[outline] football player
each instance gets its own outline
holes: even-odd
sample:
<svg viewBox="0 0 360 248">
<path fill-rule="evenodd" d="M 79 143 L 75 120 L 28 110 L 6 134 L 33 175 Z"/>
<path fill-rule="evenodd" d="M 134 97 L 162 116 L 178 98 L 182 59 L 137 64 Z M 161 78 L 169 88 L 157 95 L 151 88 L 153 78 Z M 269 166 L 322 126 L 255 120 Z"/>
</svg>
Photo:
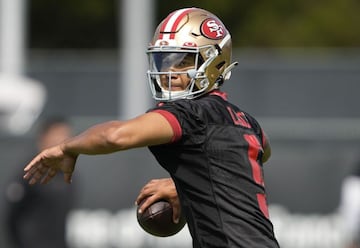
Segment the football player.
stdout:
<svg viewBox="0 0 360 248">
<path fill-rule="evenodd" d="M 178 213 L 180 208 L 187 221 L 190 233 L 193 239 L 193 247 L 238 247 L 253 247 L 262 248 L 279 247 L 275 237 L 272 224 L 269 218 L 263 175 L 263 164 L 270 155 L 270 147 L 267 137 L 258 122 L 251 115 L 229 102 L 225 93 L 220 90 L 224 82 L 230 78 L 231 71 L 237 63 L 231 61 L 232 47 L 230 33 L 218 17 L 208 11 L 197 8 L 184 8 L 172 12 L 159 25 L 147 50 L 149 61 L 148 81 L 154 98 L 159 104 L 144 114 L 126 121 L 112 121 L 93 126 L 81 134 L 40 153 L 26 166 L 24 178 L 31 184 L 39 182 L 46 183 L 60 171 L 64 172 L 64 180 L 71 183 L 71 177 L 79 154 L 105 154 L 138 147 L 148 146 L 160 165 L 169 172 L 171 179 L 154 181 L 148 188 L 156 189 L 157 183 L 165 183 L 169 186 L 164 194 L 164 198 L 171 198 Z M 149 196 L 148 205 L 160 194 L 144 190 L 140 194 L 139 199 Z"/>
</svg>

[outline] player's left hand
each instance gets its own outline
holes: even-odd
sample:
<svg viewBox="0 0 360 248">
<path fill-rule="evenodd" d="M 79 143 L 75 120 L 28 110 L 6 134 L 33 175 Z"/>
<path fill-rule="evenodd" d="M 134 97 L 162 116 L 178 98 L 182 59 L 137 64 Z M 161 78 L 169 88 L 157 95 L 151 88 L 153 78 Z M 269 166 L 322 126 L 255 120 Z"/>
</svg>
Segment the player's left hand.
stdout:
<svg viewBox="0 0 360 248">
<path fill-rule="evenodd" d="M 143 201 L 144 201 L 141 206 L 139 211 L 145 211 L 145 209 L 155 202 L 161 199 L 167 200 L 171 205 L 173 209 L 173 222 L 178 223 L 180 218 L 181 212 L 180 202 L 177 193 L 175 185 L 171 178 L 165 178 L 161 179 L 154 179 L 148 182 L 141 190 L 136 200 L 136 204 L 139 205 Z"/>
<path fill-rule="evenodd" d="M 45 184 L 47 183 L 60 171 L 64 173 L 64 181 L 71 184 L 71 179 L 74 169 L 77 157 L 77 155 L 67 154 L 63 152 L 60 146 L 55 146 L 45 150 L 38 154 L 24 169 L 24 179 L 29 181 L 30 185 L 38 183 Z"/>
</svg>

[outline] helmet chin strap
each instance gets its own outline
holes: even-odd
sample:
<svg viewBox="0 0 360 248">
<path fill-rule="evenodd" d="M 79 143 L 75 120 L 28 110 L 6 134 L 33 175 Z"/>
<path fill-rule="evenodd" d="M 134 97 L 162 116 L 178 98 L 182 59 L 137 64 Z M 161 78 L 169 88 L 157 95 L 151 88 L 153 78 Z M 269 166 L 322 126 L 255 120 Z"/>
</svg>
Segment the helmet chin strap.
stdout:
<svg viewBox="0 0 360 248">
<path fill-rule="evenodd" d="M 225 68 L 224 72 L 219 76 L 214 85 L 214 88 L 218 88 L 223 84 L 225 80 L 229 80 L 231 76 L 231 71 L 234 67 L 238 65 L 238 62 L 233 62 L 233 63 L 229 65 L 229 66 Z"/>
<path fill-rule="evenodd" d="M 238 65 L 238 64 L 237 60 L 236 62 L 234 62 L 227 67 L 225 69 L 223 73 L 222 74 L 222 75 L 224 79 L 224 80 L 228 80 L 229 79 L 231 75 L 231 71 L 234 67 Z"/>
</svg>

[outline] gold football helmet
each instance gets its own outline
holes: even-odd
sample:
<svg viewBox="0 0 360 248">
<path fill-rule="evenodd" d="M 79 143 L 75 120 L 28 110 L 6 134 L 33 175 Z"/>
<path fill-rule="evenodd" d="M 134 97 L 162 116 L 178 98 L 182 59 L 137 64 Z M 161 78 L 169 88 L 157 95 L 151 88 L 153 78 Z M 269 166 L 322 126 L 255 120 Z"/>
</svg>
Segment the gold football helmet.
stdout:
<svg viewBox="0 0 360 248">
<path fill-rule="evenodd" d="M 147 50 L 149 61 L 149 69 L 147 73 L 150 86 L 154 99 L 162 101 L 170 101 L 178 99 L 191 99 L 202 95 L 214 89 L 219 88 L 224 81 L 230 78 L 231 70 L 238 62 L 231 63 L 232 49 L 231 38 L 230 34 L 221 21 L 213 14 L 205 10 L 197 8 L 186 8 L 172 12 L 158 25 L 153 38 Z M 184 74 L 189 80 L 186 89 L 174 90 L 171 85 L 172 77 L 175 75 Z M 183 70 L 174 70 L 171 68 L 183 68 Z"/>
</svg>

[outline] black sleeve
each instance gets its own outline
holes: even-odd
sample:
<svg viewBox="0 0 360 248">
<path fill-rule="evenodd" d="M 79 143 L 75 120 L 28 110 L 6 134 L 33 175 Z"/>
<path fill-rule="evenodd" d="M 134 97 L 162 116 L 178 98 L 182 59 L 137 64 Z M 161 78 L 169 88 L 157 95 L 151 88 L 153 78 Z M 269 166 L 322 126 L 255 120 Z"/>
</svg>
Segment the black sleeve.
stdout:
<svg viewBox="0 0 360 248">
<path fill-rule="evenodd" d="M 159 109 L 167 111 L 174 115 L 178 121 L 181 127 L 182 131 L 182 136 L 181 141 L 185 142 L 190 139 L 192 143 L 197 144 L 204 142 L 205 138 L 204 133 L 205 128 L 206 130 L 206 121 L 202 113 L 202 109 L 195 101 L 179 100 L 180 101 L 170 102 L 151 110 L 157 110 Z"/>
</svg>

